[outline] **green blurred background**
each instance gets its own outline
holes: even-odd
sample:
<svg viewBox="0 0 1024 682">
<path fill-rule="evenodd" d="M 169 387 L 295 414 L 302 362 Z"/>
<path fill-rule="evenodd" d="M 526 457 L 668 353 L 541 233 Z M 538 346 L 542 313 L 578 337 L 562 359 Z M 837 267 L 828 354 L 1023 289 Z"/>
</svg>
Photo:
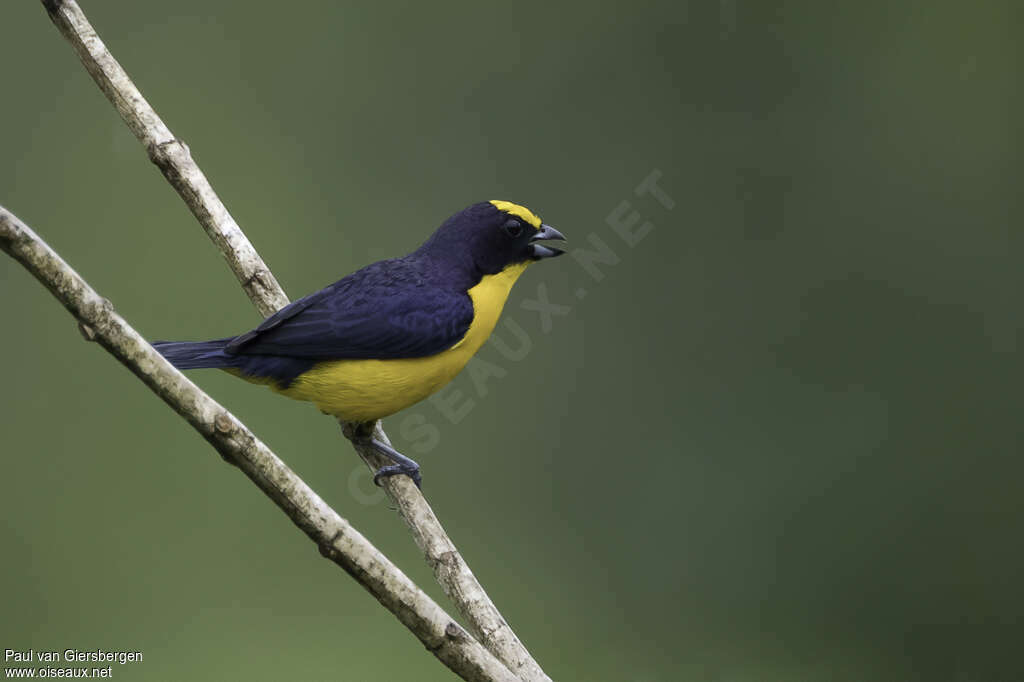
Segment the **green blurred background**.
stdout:
<svg viewBox="0 0 1024 682">
<path fill-rule="evenodd" d="M 571 256 L 530 269 L 515 290 L 505 312 L 531 340 L 527 358 L 511 361 L 491 344 L 480 353 L 497 375 L 481 385 L 464 373 L 443 396 L 468 414 L 456 424 L 429 401 L 384 422 L 396 443 L 423 464 L 426 495 L 492 597 L 545 668 L 558 680 L 1007 680 L 1024 678 L 1016 646 L 1024 633 L 1021 377 L 1020 9 L 1009 2 L 771 3 L 730 1 L 541 3 L 140 2 L 84 1 L 94 26 L 172 129 L 183 139 L 291 297 L 306 294 L 369 262 L 409 251 L 449 214 L 478 199 L 505 198 L 527 204 L 583 248 L 596 236 L 619 258 L 598 280 Z M 84 344 L 67 314 L 17 263 L 0 257 L 2 303 L 0 648 L 141 649 L 145 662 L 113 670 L 125 680 L 445 680 L 453 678 L 391 615 L 331 563 L 256 489 L 97 345 Z M 259 319 L 215 249 L 92 82 L 36 1 L 3 3 L 0 201 L 34 228 L 147 338 L 204 339 L 244 331 Z M 333 421 L 304 405 L 214 372 L 190 376 L 247 423 L 326 499 L 450 611 L 397 514 L 379 497 Z M 632 248 L 607 223 L 623 201 L 654 227 Z M 563 311 L 546 326 L 530 305 L 540 286 Z M 634 189 L 656 169 L 674 208 Z"/>
</svg>

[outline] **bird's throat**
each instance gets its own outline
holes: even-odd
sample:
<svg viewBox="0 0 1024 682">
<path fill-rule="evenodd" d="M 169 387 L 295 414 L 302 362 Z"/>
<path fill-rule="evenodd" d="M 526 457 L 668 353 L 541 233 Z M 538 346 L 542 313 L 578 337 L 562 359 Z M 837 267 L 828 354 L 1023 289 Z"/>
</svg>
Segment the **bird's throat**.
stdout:
<svg viewBox="0 0 1024 682">
<path fill-rule="evenodd" d="M 507 266 L 499 273 L 483 276 L 479 283 L 468 290 L 468 294 L 473 302 L 474 312 L 473 320 L 465 336 L 449 350 L 459 349 L 468 352 L 467 359 L 478 350 L 490 335 L 499 318 L 512 287 L 530 262 L 522 262 Z"/>
</svg>

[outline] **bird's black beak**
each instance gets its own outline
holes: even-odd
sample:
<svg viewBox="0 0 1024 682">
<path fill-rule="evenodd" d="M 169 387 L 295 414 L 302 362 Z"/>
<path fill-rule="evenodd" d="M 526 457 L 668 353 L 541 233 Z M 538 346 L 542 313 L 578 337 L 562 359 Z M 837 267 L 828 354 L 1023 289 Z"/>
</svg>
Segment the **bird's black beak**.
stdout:
<svg viewBox="0 0 1024 682">
<path fill-rule="evenodd" d="M 565 253 L 564 250 L 537 243 L 536 242 L 547 240 L 566 241 L 566 238 L 556 229 L 543 223 L 537 232 L 530 240 L 532 251 L 532 256 L 534 260 L 555 257 Z"/>
</svg>

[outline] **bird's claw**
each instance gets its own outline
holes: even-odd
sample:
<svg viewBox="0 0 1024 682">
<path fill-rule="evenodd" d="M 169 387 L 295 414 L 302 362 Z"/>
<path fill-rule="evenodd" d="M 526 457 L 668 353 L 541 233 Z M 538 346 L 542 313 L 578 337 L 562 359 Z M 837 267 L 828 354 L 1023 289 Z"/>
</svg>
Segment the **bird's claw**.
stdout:
<svg viewBox="0 0 1024 682">
<path fill-rule="evenodd" d="M 380 479 L 400 474 L 404 474 L 410 477 L 417 487 L 421 489 L 421 482 L 422 478 L 420 472 L 419 467 L 409 467 L 398 464 L 381 467 L 374 475 L 373 480 L 376 486 L 382 486 Z"/>
</svg>

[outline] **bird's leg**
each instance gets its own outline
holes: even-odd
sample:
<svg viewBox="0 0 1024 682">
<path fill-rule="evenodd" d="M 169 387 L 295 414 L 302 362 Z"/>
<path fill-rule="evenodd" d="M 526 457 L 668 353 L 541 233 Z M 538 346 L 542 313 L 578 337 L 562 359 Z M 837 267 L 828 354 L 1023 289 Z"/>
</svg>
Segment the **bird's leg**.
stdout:
<svg viewBox="0 0 1024 682">
<path fill-rule="evenodd" d="M 405 474 L 409 476 L 419 489 L 421 485 L 420 467 L 418 463 L 400 453 L 390 446 L 372 437 L 367 437 L 364 442 L 394 462 L 395 464 L 382 467 L 374 473 L 374 483 L 379 486 L 381 478 L 401 474 Z"/>
<path fill-rule="evenodd" d="M 417 462 L 403 455 L 389 445 L 373 437 L 370 428 L 372 423 L 341 422 L 343 433 L 355 444 L 371 447 L 395 463 L 395 464 L 382 467 L 375 472 L 373 481 L 377 486 L 381 485 L 380 479 L 398 474 L 408 475 L 418 487 L 421 487 L 421 480 L 420 467 Z"/>
</svg>

